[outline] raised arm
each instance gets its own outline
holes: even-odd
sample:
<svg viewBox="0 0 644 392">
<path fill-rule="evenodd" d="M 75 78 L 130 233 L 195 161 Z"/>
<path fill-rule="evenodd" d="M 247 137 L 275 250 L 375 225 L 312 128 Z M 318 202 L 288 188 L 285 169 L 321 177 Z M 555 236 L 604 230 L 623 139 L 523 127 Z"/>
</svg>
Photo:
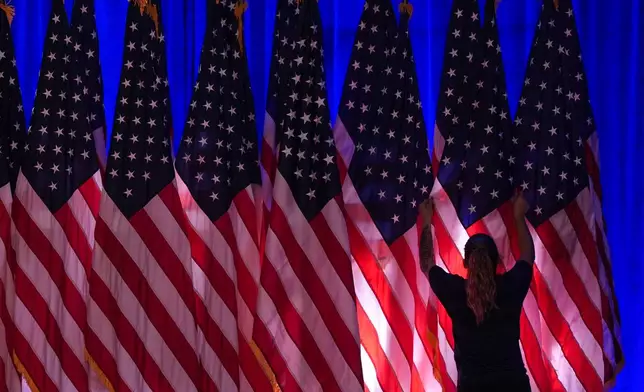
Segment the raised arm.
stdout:
<svg viewBox="0 0 644 392">
<path fill-rule="evenodd" d="M 520 254 L 520 260 L 523 260 L 531 264 L 533 264 L 535 260 L 535 251 L 533 241 L 527 225 L 525 215 L 529 207 L 527 202 L 521 192 L 518 192 L 513 201 L 514 205 L 514 215 L 517 231 Z"/>
<path fill-rule="evenodd" d="M 427 275 L 432 267 L 435 266 L 435 261 L 433 249 L 433 242 L 431 230 L 431 224 L 433 213 L 433 204 L 430 198 L 428 199 L 419 206 L 419 212 L 422 218 L 422 226 L 423 224 L 420 240 L 420 250 L 419 254 L 421 270 Z"/>
</svg>

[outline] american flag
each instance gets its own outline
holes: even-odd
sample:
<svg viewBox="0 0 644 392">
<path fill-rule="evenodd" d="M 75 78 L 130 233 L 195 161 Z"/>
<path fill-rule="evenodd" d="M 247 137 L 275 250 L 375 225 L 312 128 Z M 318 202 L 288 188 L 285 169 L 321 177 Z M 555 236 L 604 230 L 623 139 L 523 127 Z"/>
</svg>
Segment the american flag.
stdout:
<svg viewBox="0 0 644 392">
<path fill-rule="evenodd" d="M 104 169 L 106 158 L 106 145 L 105 118 L 103 100 L 103 91 L 101 70 L 99 58 L 99 50 L 98 37 L 96 27 L 94 0 L 75 0 L 72 12 L 72 28 L 75 32 L 77 40 L 74 50 L 82 52 L 85 56 L 82 56 L 82 65 L 85 70 L 86 87 L 90 95 L 88 101 L 88 114 L 91 127 L 95 133 L 95 141 L 101 165 Z"/>
<path fill-rule="evenodd" d="M 266 218 L 272 204 L 272 186 L 277 168 L 275 153 L 277 147 L 276 134 L 276 125 L 282 124 L 283 110 L 281 98 L 285 93 L 286 87 L 280 84 L 280 79 L 284 73 L 289 71 L 290 65 L 279 54 L 280 45 L 285 45 L 280 41 L 285 37 L 289 37 L 293 35 L 292 31 L 295 27 L 295 13 L 294 0 L 277 0 L 277 12 L 275 20 L 275 29 L 273 37 L 273 54 L 271 62 L 265 118 L 262 136 L 262 143 L 260 159 L 260 168 L 262 176 L 262 196 L 264 212 L 262 216 L 262 248 L 264 242 L 268 222 Z"/>
<path fill-rule="evenodd" d="M 437 169 L 437 180 L 434 186 L 435 213 L 433 223 L 435 243 L 435 255 L 438 265 L 453 273 L 466 276 L 462 258 L 464 245 L 470 236 L 479 233 L 489 234 L 494 239 L 504 259 L 502 269 L 510 269 L 518 255 L 512 245 L 515 227 L 510 200 L 517 182 L 512 178 L 512 165 L 517 161 L 511 150 L 512 125 L 509 112 L 496 19 L 495 0 L 488 0 L 485 5 L 485 20 L 481 21 L 478 3 L 474 0 L 455 0 L 445 49 L 444 66 L 434 133 L 434 165 Z M 525 313 L 532 309 L 533 294 L 528 294 L 527 304 L 521 317 L 521 343 L 533 388 L 553 369 L 545 367 L 539 345 L 540 326 L 529 323 Z M 438 308 L 440 349 L 448 368 L 442 372 L 448 390 L 453 390 L 458 378 L 453 356 L 454 344 L 451 321 L 443 308 Z"/>
<path fill-rule="evenodd" d="M 79 58 L 73 49 L 77 41 L 68 24 L 63 2 L 54 2 L 47 34 L 35 103 L 12 208 L 13 225 L 12 240 L 17 260 L 15 283 L 17 296 L 14 308 L 14 321 L 16 326 L 14 362 L 33 391 L 88 391 L 87 365 L 84 356 L 84 331 L 86 324 L 87 277 L 90 269 L 94 239 L 94 224 L 98 209 L 101 191 L 101 181 L 92 130 L 87 119 L 86 95 L 84 73 Z"/>
<path fill-rule="evenodd" d="M 612 283 L 609 253 L 606 244 L 600 198 L 597 140 L 571 1 L 559 0 L 557 6 L 551 1 L 544 1 L 515 123 L 518 132 L 514 140 L 518 153 L 515 170 L 517 180 L 532 207 L 528 214 L 536 249 L 535 298 L 529 298 L 525 306 L 532 325 L 541 325 L 539 339 L 548 368 L 553 369 L 538 390 L 598 391 L 613 380 L 623 360 L 619 331 L 619 318 Z"/>
<path fill-rule="evenodd" d="M 199 356 L 206 372 L 212 375 L 219 391 L 271 391 L 271 384 L 255 354 L 252 333 L 260 270 L 259 230 L 261 206 L 259 188 L 261 179 L 258 158 L 258 142 L 253 102 L 246 58 L 237 36 L 240 21 L 234 15 L 243 12 L 244 3 L 228 0 L 208 3 L 208 28 L 201 55 L 199 74 L 176 162 L 179 192 L 190 224 L 187 232 L 192 251 L 192 270 L 195 289 L 198 295 L 197 314 Z"/>
<path fill-rule="evenodd" d="M 0 363 L 0 392 L 20 391 L 20 379 L 12 360 L 13 325 L 12 314 L 14 306 L 15 292 L 14 282 L 15 262 L 15 255 L 11 246 L 11 215 L 12 189 L 15 189 L 15 183 L 19 168 L 19 155 L 22 151 L 25 131 L 24 116 L 11 35 L 9 18 L 13 15 L 14 9 L 7 6 L 4 2 L 0 2 Z"/>
<path fill-rule="evenodd" d="M 365 387 L 370 391 L 433 391 L 442 389 L 432 369 L 442 360 L 436 356 L 436 329 L 430 330 L 428 308 L 430 293 L 428 281 L 419 267 L 417 216 L 419 204 L 429 197 L 433 182 L 427 139 L 408 28 L 411 4 L 401 3 L 401 24 L 399 29 L 390 0 L 367 0 L 365 4 L 357 32 L 334 133 L 346 172 L 343 185 L 358 307 Z"/>
<path fill-rule="evenodd" d="M 269 210 L 264 259 L 262 265 L 254 338 L 274 373 L 282 391 L 363 391 L 356 306 L 341 192 L 335 145 L 330 125 L 323 64 L 322 29 L 317 0 L 286 1 L 279 1 L 276 22 L 274 58 L 268 102 L 269 121 L 278 119 L 273 129 L 264 131 L 273 134 L 277 143 L 273 146 L 265 141 L 263 163 L 271 165 L 263 168 L 273 176 L 265 186 L 271 187 L 272 203 Z"/>
<path fill-rule="evenodd" d="M 118 99 L 106 171 L 105 189 L 96 223 L 96 240 L 90 282 L 90 299 L 88 307 L 87 350 L 90 365 L 110 390 L 127 391 L 186 391 L 216 390 L 214 384 L 202 370 L 198 353 L 195 320 L 195 297 L 192 280 L 190 246 L 187 235 L 187 224 L 178 194 L 171 151 L 169 114 L 170 108 L 168 83 L 166 78 L 164 38 L 160 28 L 162 18 L 156 2 L 138 1 L 129 3 L 126 26 L 124 58 Z"/>
<path fill-rule="evenodd" d="M 14 191 L 20 165 L 20 158 L 23 153 L 23 145 L 26 134 L 24 110 L 21 96 L 11 31 L 10 21 L 13 17 L 15 10 L 12 6 L 7 5 L 4 1 L 0 0 L 0 37 L 0 152 L 8 161 L 9 178 Z"/>
</svg>

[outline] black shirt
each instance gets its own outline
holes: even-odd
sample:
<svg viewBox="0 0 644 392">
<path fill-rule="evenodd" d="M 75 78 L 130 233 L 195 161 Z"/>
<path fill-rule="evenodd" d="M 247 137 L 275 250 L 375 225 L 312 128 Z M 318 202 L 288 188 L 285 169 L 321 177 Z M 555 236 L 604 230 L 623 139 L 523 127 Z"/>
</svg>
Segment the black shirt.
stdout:
<svg viewBox="0 0 644 392">
<path fill-rule="evenodd" d="M 521 309 L 529 288 L 533 272 L 532 265 L 524 261 L 518 261 L 514 267 L 504 274 L 497 276 L 497 287 L 496 308 L 487 314 L 483 322 L 477 326 L 475 316 L 467 304 L 466 289 L 466 280 L 459 276 L 450 274 L 435 266 L 431 268 L 428 275 L 431 286 L 436 295 L 445 308 L 452 320 L 455 345 L 454 352 L 458 373 L 458 384 L 493 383 L 509 380 L 528 379 L 519 346 Z"/>
</svg>

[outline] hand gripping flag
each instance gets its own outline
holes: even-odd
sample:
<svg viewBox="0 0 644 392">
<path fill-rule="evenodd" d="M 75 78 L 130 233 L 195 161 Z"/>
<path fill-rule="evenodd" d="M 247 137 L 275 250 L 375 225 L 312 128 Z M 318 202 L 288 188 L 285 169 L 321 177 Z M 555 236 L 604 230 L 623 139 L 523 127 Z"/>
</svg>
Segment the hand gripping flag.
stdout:
<svg viewBox="0 0 644 392">
<path fill-rule="evenodd" d="M 390 0 L 370 0 L 365 3 L 356 38 L 334 132 L 346 174 L 343 178 L 343 194 L 346 207 L 358 306 L 365 385 L 372 391 L 433 391 L 441 388 L 432 367 L 440 367 L 436 343 L 435 313 L 430 302 L 429 284 L 419 265 L 417 220 L 418 205 L 430 195 L 432 177 L 427 142 L 408 28 L 412 7 L 408 2 L 401 3 L 401 25 L 398 29 Z"/>
<path fill-rule="evenodd" d="M 470 0 L 458 0 L 453 3 L 452 14 L 445 51 L 444 66 L 434 133 L 434 164 L 438 176 L 433 191 L 435 202 L 434 229 L 436 263 L 452 273 L 466 276 L 462 258 L 464 245 L 471 235 L 484 232 L 492 237 L 504 258 L 502 270 L 512 267 L 518 254 L 513 252 L 512 241 L 514 230 L 514 222 L 510 200 L 517 182 L 512 176 L 512 166 L 516 159 L 512 150 L 513 130 L 510 118 L 496 20 L 495 0 L 487 0 L 485 7 L 485 18 L 482 25 L 478 2 Z M 531 378 L 542 378 L 545 374 L 538 337 L 539 327 L 529 324 L 524 310 L 522 315 L 521 342 Z M 454 344 L 451 321 L 443 308 L 439 306 L 439 321 L 441 332 L 441 351 L 447 363 L 446 377 L 457 383 L 457 373 L 453 357 Z"/>
<path fill-rule="evenodd" d="M 554 389 L 602 391 L 615 377 L 623 362 L 619 326 L 619 317 L 611 274 L 611 268 L 601 207 L 597 138 L 571 0 L 559 0 L 558 2 L 544 1 L 534 41 L 515 124 L 517 128 L 515 143 L 517 152 L 515 175 L 531 206 L 528 216 L 536 249 L 536 264 L 534 282 L 536 298 L 527 298 L 540 310 L 528 316 L 532 324 L 541 321 L 540 340 L 550 377 L 539 389 L 549 386 Z"/>
</svg>

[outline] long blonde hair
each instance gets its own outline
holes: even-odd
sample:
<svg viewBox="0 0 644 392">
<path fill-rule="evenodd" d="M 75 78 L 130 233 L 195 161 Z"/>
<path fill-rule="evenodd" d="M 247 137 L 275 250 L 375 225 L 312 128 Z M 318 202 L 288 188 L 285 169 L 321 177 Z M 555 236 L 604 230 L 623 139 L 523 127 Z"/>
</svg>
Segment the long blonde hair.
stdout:
<svg viewBox="0 0 644 392">
<path fill-rule="evenodd" d="M 499 259 L 499 254 L 496 245 L 491 237 L 483 234 L 478 234 L 471 237 L 465 245 L 465 252 L 464 265 L 468 272 L 466 288 L 468 307 L 471 309 L 475 316 L 477 324 L 482 323 L 489 312 L 497 307 L 496 302 L 496 269 Z"/>
</svg>

